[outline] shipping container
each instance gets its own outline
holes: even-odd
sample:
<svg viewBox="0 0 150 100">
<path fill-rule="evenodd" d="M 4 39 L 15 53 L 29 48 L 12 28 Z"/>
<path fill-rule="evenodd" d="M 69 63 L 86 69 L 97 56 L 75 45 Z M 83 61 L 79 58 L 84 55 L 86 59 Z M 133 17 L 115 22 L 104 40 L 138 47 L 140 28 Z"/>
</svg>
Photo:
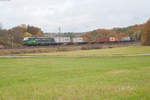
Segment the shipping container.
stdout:
<svg viewBox="0 0 150 100">
<path fill-rule="evenodd" d="M 121 41 L 130 41 L 130 37 L 122 37 Z"/>
<path fill-rule="evenodd" d="M 134 37 L 130 37 L 130 41 L 135 41 L 137 39 Z"/>
<path fill-rule="evenodd" d="M 69 43 L 71 41 L 70 37 L 54 37 L 55 42 L 58 43 Z"/>
<path fill-rule="evenodd" d="M 77 38 L 73 38 L 73 42 L 76 43 L 82 43 L 83 42 L 83 38 L 81 37 L 75 37 Z"/>
<path fill-rule="evenodd" d="M 115 41 L 119 41 L 119 38 L 117 37 L 115 37 Z"/>
<path fill-rule="evenodd" d="M 113 42 L 117 40 L 116 39 L 115 37 L 111 37 L 110 36 L 109 41 Z"/>
</svg>

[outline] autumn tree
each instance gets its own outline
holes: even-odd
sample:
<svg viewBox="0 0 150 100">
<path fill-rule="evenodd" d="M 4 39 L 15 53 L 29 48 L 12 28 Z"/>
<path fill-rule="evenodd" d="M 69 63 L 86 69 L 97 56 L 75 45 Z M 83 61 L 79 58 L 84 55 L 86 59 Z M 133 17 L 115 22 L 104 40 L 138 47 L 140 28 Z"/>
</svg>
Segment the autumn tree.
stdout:
<svg viewBox="0 0 150 100">
<path fill-rule="evenodd" d="M 70 37 L 71 39 L 75 37 L 75 33 L 69 32 L 63 34 L 65 35 L 63 36 Z"/>
<path fill-rule="evenodd" d="M 18 26 L 13 28 L 9 30 L 8 29 L 9 39 L 11 43 L 12 48 L 14 46 L 19 46 L 23 45 L 24 32 L 22 28 L 23 27 L 20 27 Z"/>
<path fill-rule="evenodd" d="M 32 36 L 39 37 L 39 36 L 43 36 L 43 31 L 39 28 L 33 26 L 29 26 L 28 24 L 26 31 L 24 31 L 32 34 Z"/>
<path fill-rule="evenodd" d="M 141 38 L 143 46 L 144 45 L 150 45 L 150 19 L 149 19 L 144 26 L 144 33 L 142 34 L 142 38 Z"/>
<path fill-rule="evenodd" d="M 2 29 L 2 24 L 0 22 L 0 29 Z"/>
<path fill-rule="evenodd" d="M 83 40 L 86 40 L 88 42 L 99 42 L 100 38 L 102 38 L 115 37 L 116 35 L 116 33 L 114 31 L 105 29 L 99 29 L 97 30 L 93 30 L 95 31 L 88 32 L 81 36 L 85 39 Z"/>
<path fill-rule="evenodd" d="M 88 42 L 96 42 L 98 35 L 97 31 L 91 31 L 93 32 L 88 32 L 84 34 L 86 35 L 83 35 L 84 40 L 86 40 Z"/>
<path fill-rule="evenodd" d="M 10 42 L 8 38 L 9 35 L 8 30 L 4 30 L 0 29 L 0 45 L 7 46 L 9 46 Z"/>
</svg>

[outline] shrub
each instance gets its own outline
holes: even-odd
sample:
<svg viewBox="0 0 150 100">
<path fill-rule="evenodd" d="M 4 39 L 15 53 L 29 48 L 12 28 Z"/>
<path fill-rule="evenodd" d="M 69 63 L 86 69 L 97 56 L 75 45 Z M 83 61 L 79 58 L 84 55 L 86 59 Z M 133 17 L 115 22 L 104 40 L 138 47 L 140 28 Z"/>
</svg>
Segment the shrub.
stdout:
<svg viewBox="0 0 150 100">
<path fill-rule="evenodd" d="M 101 49 L 102 47 L 95 45 L 86 45 L 88 46 L 83 46 L 82 45 L 81 50 L 85 50 L 96 49 Z"/>
</svg>

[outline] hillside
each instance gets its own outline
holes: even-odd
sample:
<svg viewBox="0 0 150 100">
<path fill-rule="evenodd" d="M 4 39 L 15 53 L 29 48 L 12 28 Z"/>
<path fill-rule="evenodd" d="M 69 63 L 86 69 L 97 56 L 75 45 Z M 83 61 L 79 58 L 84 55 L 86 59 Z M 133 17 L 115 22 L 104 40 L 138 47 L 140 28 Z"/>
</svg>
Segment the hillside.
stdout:
<svg viewBox="0 0 150 100">
<path fill-rule="evenodd" d="M 108 29 L 100 29 L 94 30 L 90 32 L 87 32 L 82 35 L 85 41 L 89 41 L 96 42 L 99 38 L 104 37 L 113 37 L 111 36 L 116 37 L 120 37 L 118 38 L 124 37 L 131 36 L 129 37 L 134 37 L 138 40 L 142 39 L 141 38 L 141 34 L 143 33 L 144 28 L 144 24 L 138 24 L 140 25 L 135 25 L 123 28 L 119 28 L 118 26 L 118 28 Z"/>
</svg>

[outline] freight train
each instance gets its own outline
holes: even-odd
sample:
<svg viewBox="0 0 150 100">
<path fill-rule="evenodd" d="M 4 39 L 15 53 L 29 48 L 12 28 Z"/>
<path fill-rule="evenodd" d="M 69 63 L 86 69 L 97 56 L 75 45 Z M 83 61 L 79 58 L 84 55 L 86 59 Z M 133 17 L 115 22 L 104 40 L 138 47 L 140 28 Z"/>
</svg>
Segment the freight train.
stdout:
<svg viewBox="0 0 150 100">
<path fill-rule="evenodd" d="M 80 43 L 84 43 L 83 38 L 81 37 L 77 37 L 72 39 L 69 37 L 56 37 L 52 38 L 46 37 L 25 37 L 24 40 L 24 45 L 30 46 L 43 45 L 55 45 L 59 44 L 57 45 L 64 44 L 69 44 Z"/>
<path fill-rule="evenodd" d="M 95 42 L 91 42 L 83 41 L 85 40 L 81 37 L 76 37 L 71 39 L 70 37 L 55 37 L 51 38 L 47 37 L 25 37 L 24 40 L 24 45 L 28 46 L 32 46 L 45 45 L 45 46 L 48 45 L 53 45 L 68 44 L 81 44 L 96 43 L 103 43 L 107 42 L 105 43 L 114 42 L 129 42 L 137 40 L 133 37 L 123 37 L 120 39 L 117 37 L 103 37 L 98 40 Z"/>
</svg>

